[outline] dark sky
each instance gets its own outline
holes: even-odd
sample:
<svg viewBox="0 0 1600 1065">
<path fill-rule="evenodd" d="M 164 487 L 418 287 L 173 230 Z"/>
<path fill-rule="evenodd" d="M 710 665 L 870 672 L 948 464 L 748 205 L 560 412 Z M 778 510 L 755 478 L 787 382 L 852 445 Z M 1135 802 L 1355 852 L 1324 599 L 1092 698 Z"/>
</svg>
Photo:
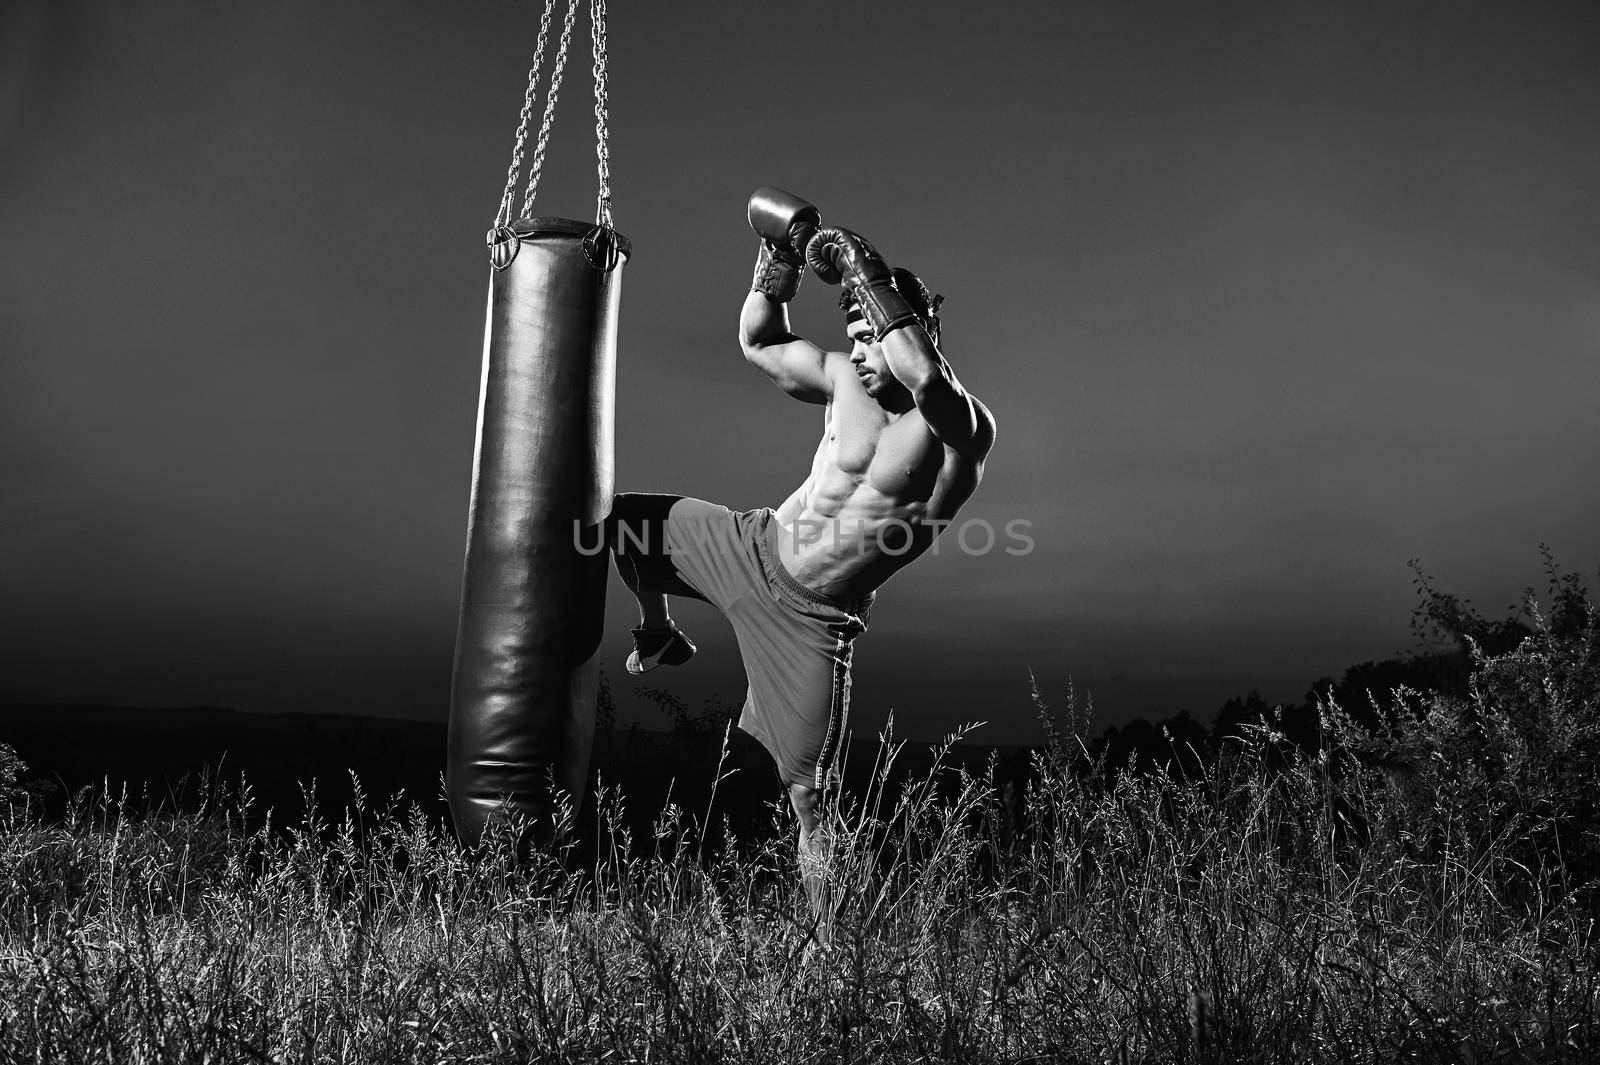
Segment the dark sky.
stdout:
<svg viewBox="0 0 1600 1065">
<path fill-rule="evenodd" d="M 611 8 L 611 148 L 616 220 L 637 251 L 625 274 L 618 391 L 618 488 L 689 493 L 740 508 L 780 503 L 807 471 L 819 411 L 791 401 L 741 360 L 734 333 L 754 254 L 743 203 L 761 183 L 799 191 L 945 293 L 945 351 L 966 385 L 997 413 L 1000 441 L 965 517 L 1032 522 L 1033 554 L 969 557 L 950 543 L 886 585 L 857 655 L 856 730 L 872 730 L 890 709 L 911 736 L 982 718 L 995 742 L 1030 738 L 1027 670 L 1057 700 L 1072 677 L 1108 720 L 1187 709 L 1202 715 L 1246 688 L 1294 700 L 1312 678 L 1410 646 L 1410 557 L 1494 615 L 1541 578 L 1538 543 L 1590 574 L 1600 556 L 1600 252 L 1600 11 L 1591 4 L 1180 5 L 907 3 L 614 3 Z M 487 268 L 482 242 L 502 185 L 539 15 L 534 3 L 74 3 L 10 0 L 0 23 L 0 698 L 444 716 L 468 498 Z M 576 39 L 536 212 L 589 218 L 594 178 L 586 35 Z M 708 607 L 680 611 L 703 655 L 668 681 L 693 698 L 743 692 L 732 635 Z M 830 292 L 812 280 L 795 306 L 796 329 L 821 339 L 840 331 Z M 614 586 L 607 657 L 616 680 L 633 614 Z"/>
</svg>

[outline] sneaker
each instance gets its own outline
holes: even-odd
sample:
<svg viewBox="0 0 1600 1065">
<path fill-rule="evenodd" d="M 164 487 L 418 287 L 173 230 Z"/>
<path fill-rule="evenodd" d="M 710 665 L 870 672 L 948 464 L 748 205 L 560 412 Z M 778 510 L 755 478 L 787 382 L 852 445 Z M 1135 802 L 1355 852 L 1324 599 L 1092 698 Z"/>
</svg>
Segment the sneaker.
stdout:
<svg viewBox="0 0 1600 1065">
<path fill-rule="evenodd" d="M 680 665 L 688 661 L 696 652 L 696 646 L 670 621 L 667 628 L 636 628 L 631 630 L 635 644 L 626 661 L 626 669 L 630 674 L 640 675 L 660 665 Z"/>
</svg>

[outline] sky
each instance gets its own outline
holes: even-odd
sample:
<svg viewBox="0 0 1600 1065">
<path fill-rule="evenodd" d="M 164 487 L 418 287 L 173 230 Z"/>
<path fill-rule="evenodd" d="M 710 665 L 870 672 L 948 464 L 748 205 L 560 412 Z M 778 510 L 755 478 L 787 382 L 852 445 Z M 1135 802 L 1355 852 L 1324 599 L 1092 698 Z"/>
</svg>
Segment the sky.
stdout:
<svg viewBox="0 0 1600 1065">
<path fill-rule="evenodd" d="M 1600 10 L 1589 4 L 727 4 L 613 4 L 610 13 L 610 162 L 616 224 L 635 246 L 623 280 L 617 392 L 617 489 L 685 493 L 741 509 L 779 504 L 806 474 L 821 420 L 742 361 L 734 332 L 756 249 L 743 212 L 751 190 L 772 183 L 800 194 L 945 294 L 943 350 L 964 384 L 996 414 L 998 443 L 963 519 L 1029 522 L 1032 552 L 970 554 L 949 541 L 886 584 L 857 650 L 852 726 L 928 739 L 969 720 L 993 743 L 1035 740 L 1029 675 L 1058 707 L 1071 687 L 1093 699 L 1099 722 L 1211 710 L 1253 687 L 1272 700 L 1298 700 L 1313 679 L 1413 647 L 1411 560 L 1494 617 L 1543 580 L 1540 543 L 1567 568 L 1594 575 L 1600 555 L 1600 209 Z M 503 186 L 540 8 L 516 3 L 81 3 L 16 0 L 0 8 L 0 700 L 442 717 L 447 713 L 489 268 L 482 242 Z M 591 218 L 595 177 L 586 16 L 580 12 L 535 214 Z M 728 626 L 707 605 L 677 611 L 702 651 L 691 665 L 645 678 L 689 699 L 740 699 L 744 680 Z M 831 291 L 811 279 L 792 311 L 801 335 L 841 339 Z M 607 675 L 622 693 L 631 604 L 616 580 L 608 599 Z"/>
</svg>

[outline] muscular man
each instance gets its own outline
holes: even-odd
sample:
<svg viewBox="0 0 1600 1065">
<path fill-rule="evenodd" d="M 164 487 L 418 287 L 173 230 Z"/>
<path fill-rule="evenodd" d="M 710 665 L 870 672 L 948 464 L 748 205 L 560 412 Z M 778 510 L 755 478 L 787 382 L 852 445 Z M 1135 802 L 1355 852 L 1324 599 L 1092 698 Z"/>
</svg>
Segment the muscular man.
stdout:
<svg viewBox="0 0 1600 1065">
<path fill-rule="evenodd" d="M 750 683 L 738 724 L 771 752 L 799 820 L 799 850 L 806 886 L 826 937 L 818 800 L 838 753 L 847 714 L 853 641 L 865 630 L 877 588 L 925 551 L 976 488 L 995 435 L 994 419 L 986 407 L 964 389 L 939 348 L 939 302 L 910 270 L 891 269 L 868 241 L 846 228 L 821 228 L 817 208 L 778 190 L 764 187 L 750 200 L 749 222 L 762 238 L 753 286 L 740 313 L 739 338 L 746 359 L 795 399 L 824 407 L 823 430 L 807 478 L 779 507 L 740 512 L 678 495 L 617 495 L 608 528 L 618 570 L 639 600 L 641 621 L 627 665 L 630 673 L 687 661 L 695 647 L 670 618 L 665 595 L 685 595 L 711 602 L 730 618 Z M 787 312 L 808 263 L 823 282 L 841 285 L 848 353 L 826 350 L 792 332 Z"/>
</svg>

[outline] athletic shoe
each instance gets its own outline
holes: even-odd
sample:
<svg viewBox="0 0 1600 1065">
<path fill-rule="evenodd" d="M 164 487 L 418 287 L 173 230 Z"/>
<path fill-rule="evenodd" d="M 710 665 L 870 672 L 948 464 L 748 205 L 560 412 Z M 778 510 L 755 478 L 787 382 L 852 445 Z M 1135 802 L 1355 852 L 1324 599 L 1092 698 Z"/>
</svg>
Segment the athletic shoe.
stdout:
<svg viewBox="0 0 1600 1065">
<path fill-rule="evenodd" d="M 626 669 L 631 674 L 640 675 L 660 665 L 680 665 L 688 661 L 696 652 L 696 647 L 674 623 L 669 621 L 667 628 L 636 628 L 631 630 L 635 644 L 626 661 Z"/>
</svg>

